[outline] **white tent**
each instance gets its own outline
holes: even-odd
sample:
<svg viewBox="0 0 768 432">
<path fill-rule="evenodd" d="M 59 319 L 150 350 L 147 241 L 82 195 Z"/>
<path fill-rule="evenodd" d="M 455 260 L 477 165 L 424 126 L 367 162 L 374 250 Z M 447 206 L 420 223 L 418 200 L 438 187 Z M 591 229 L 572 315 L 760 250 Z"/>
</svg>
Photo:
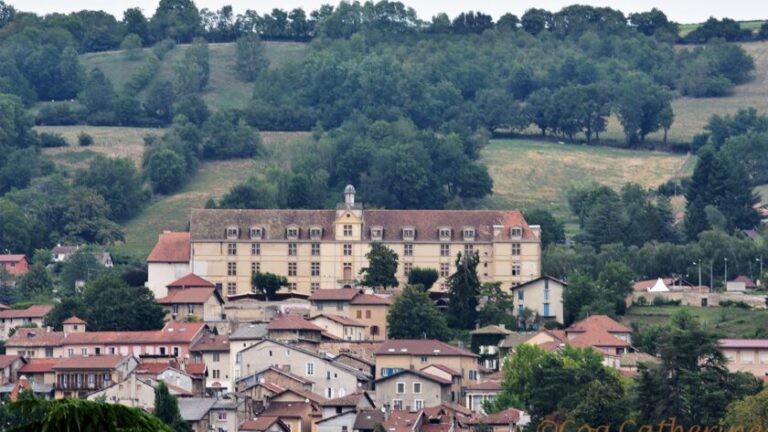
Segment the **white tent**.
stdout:
<svg viewBox="0 0 768 432">
<path fill-rule="evenodd" d="M 648 289 L 648 292 L 669 292 L 670 290 L 665 284 L 661 278 L 658 278 L 654 286 Z"/>
</svg>

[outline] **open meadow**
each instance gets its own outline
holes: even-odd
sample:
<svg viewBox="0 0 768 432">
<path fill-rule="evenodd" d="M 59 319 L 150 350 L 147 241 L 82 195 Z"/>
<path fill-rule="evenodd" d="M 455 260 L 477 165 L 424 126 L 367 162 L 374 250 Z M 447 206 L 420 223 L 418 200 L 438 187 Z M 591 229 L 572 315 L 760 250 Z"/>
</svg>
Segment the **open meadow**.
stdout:
<svg viewBox="0 0 768 432">
<path fill-rule="evenodd" d="M 708 308 L 685 306 L 646 306 L 642 307 L 634 306 L 629 309 L 627 313 L 622 319 L 622 323 L 628 326 L 636 324 L 643 328 L 654 325 L 669 324 L 673 315 L 678 311 L 683 309 L 695 316 L 704 327 L 725 338 L 764 338 L 768 336 L 768 311 L 764 310 L 743 309 L 736 307 L 712 307 Z"/>
</svg>

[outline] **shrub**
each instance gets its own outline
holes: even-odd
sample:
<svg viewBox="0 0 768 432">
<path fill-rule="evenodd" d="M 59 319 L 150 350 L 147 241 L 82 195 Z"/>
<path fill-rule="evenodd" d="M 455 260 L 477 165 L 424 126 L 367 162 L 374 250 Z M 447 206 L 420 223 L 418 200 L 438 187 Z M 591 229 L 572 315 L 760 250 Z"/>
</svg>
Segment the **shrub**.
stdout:
<svg viewBox="0 0 768 432">
<path fill-rule="evenodd" d="M 42 148 L 68 147 L 68 143 L 60 134 L 54 133 L 43 132 L 39 134 L 39 141 Z"/>
<path fill-rule="evenodd" d="M 719 302 L 719 306 L 722 307 L 735 307 L 743 309 L 751 309 L 751 306 L 746 303 L 742 301 L 725 300 Z"/>
<path fill-rule="evenodd" d="M 81 123 L 85 115 L 85 109 L 81 105 L 70 102 L 58 102 L 51 104 L 46 104 L 37 114 L 35 121 L 36 125 L 73 125 Z"/>
<path fill-rule="evenodd" d="M 79 146 L 85 147 L 90 146 L 92 145 L 94 141 L 92 136 L 86 133 L 81 131 L 79 135 L 78 136 L 78 142 Z"/>
<path fill-rule="evenodd" d="M 171 38 L 167 38 L 157 43 L 153 48 L 154 55 L 156 55 L 158 59 L 162 59 L 165 55 L 175 47 L 175 43 Z"/>
</svg>

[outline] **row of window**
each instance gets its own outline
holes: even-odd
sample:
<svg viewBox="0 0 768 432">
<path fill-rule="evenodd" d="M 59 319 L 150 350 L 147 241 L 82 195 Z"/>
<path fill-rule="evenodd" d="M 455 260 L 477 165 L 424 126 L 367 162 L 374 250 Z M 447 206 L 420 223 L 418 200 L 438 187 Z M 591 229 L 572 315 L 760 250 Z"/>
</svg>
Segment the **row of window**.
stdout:
<svg viewBox="0 0 768 432">
<path fill-rule="evenodd" d="M 518 290 L 517 294 L 518 300 L 524 300 L 525 296 L 525 292 L 521 289 L 522 290 Z M 550 294 L 550 290 L 546 288 L 545 288 L 543 292 L 544 296 L 544 300 L 549 300 Z"/>
<path fill-rule="evenodd" d="M 397 382 L 396 385 L 396 393 L 399 394 L 405 394 L 406 388 L 406 383 L 404 382 Z M 422 390 L 422 384 L 419 382 L 413 382 L 412 385 L 412 393 L 417 394 L 421 394 Z"/>
<path fill-rule="evenodd" d="M 403 409 L 403 400 L 401 399 L 393 399 L 392 402 L 392 409 L 401 410 Z M 420 410 L 424 408 L 424 400 L 422 399 L 414 399 L 414 406 L 411 408 L 415 410 Z"/>
<path fill-rule="evenodd" d="M 440 240 L 447 241 L 451 240 L 453 235 L 453 229 L 449 227 L 442 227 L 438 229 L 438 235 Z M 294 226 L 290 226 L 285 229 L 285 236 L 289 239 L 299 239 L 301 232 L 301 228 Z M 373 226 L 370 230 L 370 236 L 372 240 L 382 240 L 384 236 L 384 228 L 380 226 Z M 413 227 L 405 227 L 401 229 L 401 236 L 403 240 L 415 239 L 417 230 Z M 466 227 L 461 230 L 463 240 L 475 240 L 477 233 L 476 228 Z M 264 228 L 260 227 L 250 227 L 249 234 L 250 239 L 263 239 L 265 232 Z M 309 228 L 309 239 L 321 239 L 323 234 L 323 228 L 318 226 L 313 226 Z M 240 231 L 238 227 L 231 226 L 226 228 L 226 237 L 229 239 L 235 239 L 239 238 Z M 522 228 L 517 226 L 510 228 L 510 235 L 513 239 L 522 237 Z M 349 224 L 344 224 L 342 230 L 343 236 L 350 237 L 353 235 L 353 225 Z"/>
<path fill-rule="evenodd" d="M 227 243 L 227 254 L 235 257 L 238 253 L 238 243 Z M 287 248 L 287 252 L 288 256 L 297 256 L 297 243 L 288 243 Z M 414 244 L 410 243 L 404 244 L 404 256 L 413 256 L 414 250 Z M 261 255 L 261 243 L 251 243 L 251 255 Z M 511 243 L 511 255 L 521 255 L 521 243 Z M 440 256 L 450 256 L 450 244 L 440 244 Z M 311 256 L 320 256 L 320 243 L 311 243 Z M 352 244 L 343 244 L 343 255 L 348 256 L 352 256 Z M 469 244 L 464 244 L 464 254 L 472 253 L 474 249 L 473 245 Z"/>
</svg>

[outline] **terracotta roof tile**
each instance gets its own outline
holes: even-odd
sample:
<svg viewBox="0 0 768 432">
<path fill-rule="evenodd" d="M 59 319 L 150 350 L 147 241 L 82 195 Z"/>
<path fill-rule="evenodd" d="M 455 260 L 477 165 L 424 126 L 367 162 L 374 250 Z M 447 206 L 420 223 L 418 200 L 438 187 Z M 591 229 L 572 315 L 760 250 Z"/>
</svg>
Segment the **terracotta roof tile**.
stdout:
<svg viewBox="0 0 768 432">
<path fill-rule="evenodd" d="M 32 305 L 25 309 L 10 309 L 0 310 L 0 318 L 8 319 L 11 318 L 42 318 L 52 311 L 54 307 L 53 305 Z"/>
<path fill-rule="evenodd" d="M 308 390 L 301 389 L 297 388 L 287 388 L 281 392 L 276 395 L 273 399 L 285 394 L 289 393 L 293 393 L 310 401 L 319 404 L 325 404 L 328 400 L 320 395 Z"/>
<path fill-rule="evenodd" d="M 323 329 L 316 325 L 296 315 L 290 314 L 285 314 L 271 321 L 267 326 L 267 330 L 307 330 L 323 332 Z"/>
<path fill-rule="evenodd" d="M 73 316 L 63 321 L 62 324 L 87 324 L 87 322 L 80 318 L 76 316 Z"/>
<path fill-rule="evenodd" d="M 755 288 L 756 286 L 754 282 L 748 277 L 744 275 L 740 275 L 738 276 L 731 281 L 736 282 L 742 282 L 744 283 L 746 288 Z"/>
<path fill-rule="evenodd" d="M 109 344 L 159 343 L 168 343 L 172 342 L 185 343 L 191 343 L 202 330 L 205 325 L 204 323 L 190 323 L 168 322 L 163 329 L 153 331 L 95 332 L 73 333 L 68 334 L 65 339 L 65 344 L 70 345 Z"/>
<path fill-rule="evenodd" d="M 195 362 L 191 363 L 188 363 L 185 368 L 185 372 L 192 375 L 203 375 L 206 371 L 207 368 L 205 363 L 199 362 Z"/>
<path fill-rule="evenodd" d="M 147 258 L 147 262 L 175 262 L 188 263 L 190 259 L 190 233 L 184 232 L 165 232 L 159 235 L 157 243 Z"/>
<path fill-rule="evenodd" d="M 385 421 L 385 417 L 384 413 L 380 410 L 372 409 L 367 410 L 362 410 L 357 413 L 353 427 L 354 430 L 364 430 L 373 429 L 377 423 L 381 423 Z"/>
<path fill-rule="evenodd" d="M 741 348 L 768 348 L 768 339 L 720 339 L 719 344 L 721 348 L 732 348 L 736 349 Z"/>
<path fill-rule="evenodd" d="M 445 385 L 449 385 L 453 382 L 433 374 L 427 373 L 413 369 L 403 369 L 392 374 L 378 378 L 374 382 L 379 383 L 377 382 L 386 381 L 404 375 L 410 374 Z"/>
<path fill-rule="evenodd" d="M 391 299 L 377 295 L 367 294 L 359 294 L 353 298 L 350 304 L 355 305 L 387 305 L 391 304 Z"/>
<path fill-rule="evenodd" d="M 26 364 L 19 369 L 19 374 L 42 373 L 50 373 L 54 372 L 53 367 L 61 360 L 58 358 L 29 358 Z"/>
<path fill-rule="evenodd" d="M 207 335 L 202 337 L 193 345 L 190 348 L 191 351 L 229 351 L 230 347 L 229 341 L 229 337 L 226 335 Z"/>
<path fill-rule="evenodd" d="M 360 390 L 345 396 L 339 397 L 325 401 L 322 405 L 326 406 L 355 407 L 359 403 L 361 399 L 366 397 L 365 391 Z"/>
<path fill-rule="evenodd" d="M 169 289 L 167 297 L 158 298 L 154 301 L 159 304 L 176 304 L 180 303 L 189 304 L 202 304 L 208 301 L 209 298 L 215 294 L 216 289 L 211 287 L 212 288 L 179 288 Z"/>
<path fill-rule="evenodd" d="M 278 417 L 272 416 L 260 416 L 253 419 L 243 422 L 239 427 L 239 431 L 246 431 L 263 432 L 265 431 L 276 423 L 281 423 Z"/>
<path fill-rule="evenodd" d="M 568 344 L 577 347 L 629 347 L 629 343 L 603 330 L 592 330 L 583 333 L 569 341 Z"/>
<path fill-rule="evenodd" d="M 170 367 L 174 367 L 176 364 L 169 361 L 158 362 L 156 361 L 146 361 L 139 364 L 136 369 L 137 373 L 157 376 L 162 372 Z"/>
<path fill-rule="evenodd" d="M 441 364 L 431 364 L 421 369 L 421 371 L 423 371 L 429 368 L 433 367 L 438 369 L 453 376 L 461 376 L 461 373 L 453 369 L 448 367 Z"/>
<path fill-rule="evenodd" d="M 407 427 L 410 429 L 402 429 L 405 430 L 410 430 L 419 418 L 423 415 L 423 411 L 410 412 L 405 410 L 392 410 L 386 421 L 382 423 L 386 430 L 394 430 L 399 432 L 399 428 Z"/>
<path fill-rule="evenodd" d="M 360 291 L 352 288 L 343 288 L 341 289 L 321 289 L 314 292 L 309 298 L 310 301 L 350 301 L 360 294 Z"/>
<path fill-rule="evenodd" d="M 49 332 L 45 329 L 35 328 L 19 328 L 13 336 L 6 341 L 6 347 L 52 347 L 61 346 L 64 338 L 64 333 L 53 331 Z"/>
<path fill-rule="evenodd" d="M 575 332 L 584 332 L 592 330 L 603 330 L 608 332 L 627 333 L 631 333 L 631 330 L 612 319 L 606 315 L 593 315 L 572 325 L 566 329 L 566 333 Z"/>
<path fill-rule="evenodd" d="M 19 254 L 3 254 L 1 255 L 0 256 L 0 262 L 18 262 L 25 258 L 25 255 Z"/>
<path fill-rule="evenodd" d="M 422 356 L 422 355 L 433 356 L 461 356 L 478 357 L 477 355 L 465 349 L 436 340 L 431 339 L 419 340 L 421 339 L 401 340 L 390 339 L 380 344 L 374 353 L 378 356 L 383 355 L 402 355 L 406 354 Z"/>
<path fill-rule="evenodd" d="M 514 408 L 509 408 L 498 413 L 478 418 L 478 421 L 484 424 L 491 425 L 508 425 L 511 423 L 518 423 L 521 417 L 522 411 L 518 410 Z"/>
<path fill-rule="evenodd" d="M 12 363 L 21 358 L 21 356 L 19 355 L 0 355 L 0 369 L 4 368 L 9 367 Z"/>
<path fill-rule="evenodd" d="M 366 327 L 366 325 L 359 322 L 353 319 L 337 315 L 329 314 L 322 314 L 314 316 L 309 320 L 312 321 L 318 318 L 323 317 L 335 322 L 344 326 L 359 327 Z"/>
<path fill-rule="evenodd" d="M 498 381 L 485 381 L 483 382 L 467 384 L 466 389 L 469 391 L 473 390 L 482 391 L 501 391 L 501 383 Z"/>
<path fill-rule="evenodd" d="M 93 369 L 102 370 L 114 369 L 131 357 L 132 356 L 106 355 L 100 355 L 98 356 L 75 356 L 62 359 L 56 364 L 53 367 L 54 370 L 89 370 Z"/>
<path fill-rule="evenodd" d="M 263 416 L 272 416 L 280 418 L 295 418 L 302 417 L 312 409 L 310 404 L 305 402 L 271 402 L 268 408 L 260 414 Z"/>
<path fill-rule="evenodd" d="M 168 284 L 167 287 L 172 288 L 176 287 L 181 288 L 212 288 L 216 286 L 209 281 L 193 273 L 190 273 Z"/>
</svg>

